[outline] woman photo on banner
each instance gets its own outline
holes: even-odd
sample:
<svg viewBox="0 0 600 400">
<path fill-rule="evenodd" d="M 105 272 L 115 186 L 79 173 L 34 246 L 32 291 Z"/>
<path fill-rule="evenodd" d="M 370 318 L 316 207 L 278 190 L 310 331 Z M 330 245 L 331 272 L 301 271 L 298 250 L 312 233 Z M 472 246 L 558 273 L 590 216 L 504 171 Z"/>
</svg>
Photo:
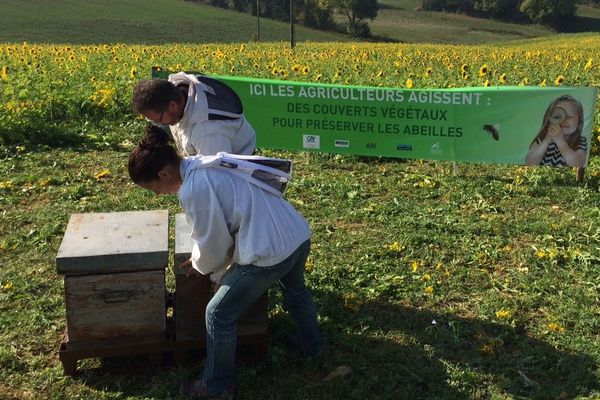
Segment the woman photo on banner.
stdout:
<svg viewBox="0 0 600 400">
<path fill-rule="evenodd" d="M 584 120 L 582 103 L 570 95 L 562 95 L 554 100 L 548 107 L 544 115 L 540 130 L 530 145 L 525 161 L 527 165 L 563 166 L 576 167 L 584 167 L 587 161 L 588 143 L 586 137 L 582 135 Z"/>
</svg>

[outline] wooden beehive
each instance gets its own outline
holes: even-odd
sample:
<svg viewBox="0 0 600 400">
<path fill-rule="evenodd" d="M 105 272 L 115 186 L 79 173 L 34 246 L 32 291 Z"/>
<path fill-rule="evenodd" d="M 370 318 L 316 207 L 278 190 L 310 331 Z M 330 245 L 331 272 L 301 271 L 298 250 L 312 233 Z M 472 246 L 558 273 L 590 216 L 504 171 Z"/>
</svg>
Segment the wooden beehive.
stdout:
<svg viewBox="0 0 600 400">
<path fill-rule="evenodd" d="M 189 259 L 191 255 L 192 243 L 190 236 L 191 230 L 186 221 L 184 214 L 176 214 L 175 219 L 175 270 L 176 282 L 174 315 L 176 341 L 193 340 L 204 340 L 206 335 L 205 324 L 205 313 L 206 305 L 212 297 L 214 288 L 208 276 L 196 275 L 185 277 L 185 269 L 176 268 L 180 263 Z M 268 302 L 268 296 L 266 292 L 242 317 L 238 323 L 238 336 L 261 335 L 266 335 L 268 328 L 268 318 L 267 314 Z"/>
<path fill-rule="evenodd" d="M 68 341 L 78 343 L 129 338 L 138 341 L 166 340 L 166 300 L 165 271 L 168 261 L 168 212 L 164 210 L 127 212 L 76 214 L 71 216 L 56 258 L 57 271 L 64 276 Z"/>
</svg>

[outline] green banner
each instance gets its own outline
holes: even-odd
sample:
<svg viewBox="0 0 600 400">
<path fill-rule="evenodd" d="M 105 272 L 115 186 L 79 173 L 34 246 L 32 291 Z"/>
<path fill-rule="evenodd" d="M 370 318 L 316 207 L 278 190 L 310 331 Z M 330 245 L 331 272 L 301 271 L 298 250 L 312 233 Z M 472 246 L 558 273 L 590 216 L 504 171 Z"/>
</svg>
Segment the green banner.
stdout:
<svg viewBox="0 0 600 400">
<path fill-rule="evenodd" d="M 246 117 L 256 130 L 258 147 L 376 156 L 492 163 L 529 164 L 540 164 L 536 158 L 528 155 L 536 137 L 541 140 L 551 134 L 553 124 L 563 129 L 572 149 L 582 154 L 580 167 L 586 164 L 591 144 L 595 101 L 598 89 L 585 87 L 483 87 L 440 89 L 412 89 L 334 85 L 210 75 L 231 87 L 241 97 Z M 152 76 L 166 78 L 169 73 L 154 70 Z"/>
</svg>

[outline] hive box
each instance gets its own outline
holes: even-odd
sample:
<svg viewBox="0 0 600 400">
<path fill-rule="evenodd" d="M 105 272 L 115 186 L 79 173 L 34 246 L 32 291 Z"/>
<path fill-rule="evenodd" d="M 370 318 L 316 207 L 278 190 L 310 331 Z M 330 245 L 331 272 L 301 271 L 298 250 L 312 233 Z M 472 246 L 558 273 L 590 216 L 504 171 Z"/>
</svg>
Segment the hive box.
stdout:
<svg viewBox="0 0 600 400">
<path fill-rule="evenodd" d="M 168 210 L 77 214 L 71 216 L 56 258 L 57 272 L 64 275 L 64 280 L 68 341 L 73 343 L 129 338 L 142 341 L 165 340 L 166 332 L 166 302 L 165 271 L 168 261 Z"/>
<path fill-rule="evenodd" d="M 176 214 L 175 219 L 175 269 L 176 283 L 174 312 L 176 341 L 195 340 L 205 340 L 205 309 L 213 294 L 213 286 L 208 276 L 196 274 L 189 277 L 185 277 L 186 270 L 178 268 L 179 264 L 189 259 L 191 255 L 192 243 L 190 236 L 191 230 L 186 221 L 185 214 Z M 261 337 L 267 334 L 268 326 L 268 318 L 267 314 L 268 300 L 267 292 L 242 316 L 238 324 L 238 337 L 251 336 Z"/>
</svg>

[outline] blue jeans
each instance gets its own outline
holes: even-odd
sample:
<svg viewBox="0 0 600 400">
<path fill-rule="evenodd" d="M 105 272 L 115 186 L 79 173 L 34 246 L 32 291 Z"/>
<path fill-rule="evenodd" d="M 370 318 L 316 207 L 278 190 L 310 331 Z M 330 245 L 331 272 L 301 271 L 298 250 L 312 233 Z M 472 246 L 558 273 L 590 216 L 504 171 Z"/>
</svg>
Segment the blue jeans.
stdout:
<svg viewBox="0 0 600 400">
<path fill-rule="evenodd" d="M 310 291 L 306 288 L 304 280 L 304 270 L 310 247 L 310 239 L 298 247 L 292 255 L 282 262 L 273 266 L 263 267 L 252 265 L 240 265 L 224 277 L 221 286 L 206 307 L 207 355 L 203 376 L 204 381 L 210 394 L 215 396 L 233 388 L 236 384 L 235 369 L 235 357 L 237 337 L 237 321 L 274 283 L 278 281 L 284 296 L 284 306 L 289 311 L 298 327 L 300 343 L 305 354 L 310 356 L 319 354 L 323 348 L 324 342 L 317 326 L 317 311 Z"/>
</svg>

